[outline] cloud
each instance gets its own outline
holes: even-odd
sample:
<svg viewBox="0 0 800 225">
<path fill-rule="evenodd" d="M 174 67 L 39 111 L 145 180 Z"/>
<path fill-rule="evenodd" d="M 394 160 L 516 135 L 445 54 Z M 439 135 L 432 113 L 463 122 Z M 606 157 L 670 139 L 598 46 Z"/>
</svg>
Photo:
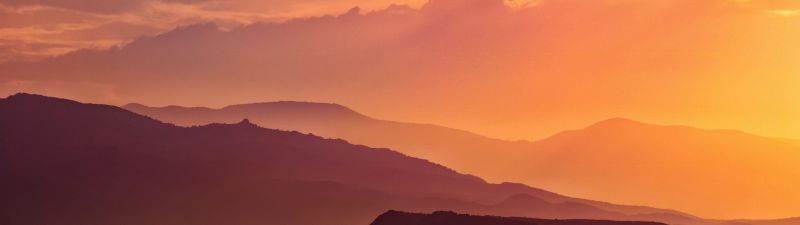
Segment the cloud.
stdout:
<svg viewBox="0 0 800 225">
<path fill-rule="evenodd" d="M 350 105 L 381 117 L 452 124 L 481 131 L 519 138 L 544 135 L 565 127 L 576 127 L 602 117 L 623 116 L 661 121 L 671 117 L 675 122 L 711 127 L 739 127 L 767 130 L 742 121 L 770 118 L 793 118 L 800 110 L 786 96 L 798 97 L 795 90 L 797 67 L 798 38 L 797 19 L 765 13 L 763 8 L 725 0 L 696 1 L 584 0 L 543 0 L 524 8 L 493 0 L 434 0 L 426 6 L 396 6 L 375 10 L 367 7 L 345 14 L 350 7 L 334 10 L 348 1 L 331 1 L 307 12 L 303 1 L 275 1 L 286 10 L 277 13 L 262 11 L 258 2 L 229 2 L 153 3 L 136 13 L 102 15 L 43 7 L 23 12 L 14 7 L 9 14 L 23 19 L 29 13 L 46 13 L 69 18 L 75 13 L 86 16 L 84 22 L 68 19 L 61 21 L 10 26 L 0 43 L 6 58 L 25 58 L 62 53 L 66 47 L 83 50 L 34 62 L 0 64 L 0 81 L 24 80 L 44 85 L 57 83 L 62 93 L 73 91 L 75 96 L 109 96 L 156 105 L 177 104 L 217 106 L 233 103 L 287 99 L 332 102 Z M 287 18 L 312 12 L 337 12 L 338 16 Z M 87 83 L 100 84 L 105 88 L 78 88 Z M 764 109 L 744 115 L 740 108 Z M 800 124 L 787 126 L 786 133 Z M 13 87 L 4 87 L 6 92 L 14 92 Z M 120 47 L 105 49 L 118 43 Z M 101 98 L 84 100 L 107 101 Z"/>
<path fill-rule="evenodd" d="M 60 54 L 68 52 L 63 48 L 41 51 L 35 54 L 20 54 L 28 47 L 20 44 L 33 42 L 54 44 L 75 43 L 67 49 L 74 50 L 88 48 L 106 48 L 112 45 L 124 44 L 142 36 L 154 35 L 181 26 L 199 23 L 214 22 L 227 29 L 258 22 L 283 21 L 298 17 L 307 17 L 332 13 L 340 13 L 360 3 L 364 9 L 371 10 L 390 4 L 382 1 L 361 2 L 357 0 L 300 0 L 275 0 L 267 1 L 245 0 L 129 0 L 120 1 L 72 0 L 0 0 L 0 37 L 0 44 L 8 46 L 1 54 L 0 63 L 11 60 L 27 60 L 48 57 L 47 53 Z M 85 27 L 84 31 L 66 30 L 57 27 L 78 25 Z M 120 25 L 115 34 L 108 34 L 114 30 L 108 26 Z M 33 34 L 32 31 L 40 31 L 45 28 L 48 34 Z M 409 3 L 422 0 L 401 0 Z M 77 36 L 83 39 L 76 40 Z"/>
<path fill-rule="evenodd" d="M 152 1 L 123 10 L 70 9 L 69 5 L 23 4 L 0 7 L 0 61 L 12 59 L 25 61 L 0 64 L 0 94 L 29 91 L 90 101 L 117 104 L 139 102 L 155 105 L 175 104 L 213 106 L 273 100 L 298 100 L 340 103 L 381 118 L 439 123 L 509 138 L 530 138 L 544 136 L 565 128 L 582 126 L 601 118 L 619 116 L 705 127 L 738 128 L 770 136 L 792 136 L 800 129 L 797 83 L 799 85 L 800 21 L 794 14 L 792 2 L 708 0 L 645 1 L 641 0 L 544 0 L 526 4 L 512 4 L 499 0 L 433 0 L 425 5 L 377 7 L 390 5 L 378 0 L 348 12 L 357 1 L 292 0 L 270 1 Z M 762 207 L 752 213 L 780 217 L 789 215 L 781 210 Z M 723 214 L 737 210 L 721 207 L 714 217 L 745 216 Z"/>
<path fill-rule="evenodd" d="M 0 5 L 0 45 L 5 46 L 0 58 L 0 63 L 11 60 L 21 60 L 25 61 L 39 59 L 62 54 L 80 49 L 101 49 L 126 43 L 140 36 L 155 35 L 180 25 L 212 21 L 230 26 L 238 26 L 260 20 L 269 20 L 268 16 L 258 14 L 218 11 L 207 11 L 198 6 L 179 4 L 168 4 L 153 1 L 145 5 L 137 5 L 136 12 L 106 11 L 99 13 L 70 9 L 57 4 L 49 4 L 33 5 L 39 2 L 26 2 L 32 5 Z M 38 46 L 51 46 L 53 49 L 43 49 Z"/>
<path fill-rule="evenodd" d="M 74 10 L 96 13 L 111 14 L 124 12 L 139 9 L 151 0 L 0 0 L 0 4 L 16 7 L 25 6 L 48 6 Z"/>
<path fill-rule="evenodd" d="M 143 10 L 147 10 L 148 6 L 155 4 L 168 4 L 197 5 L 209 8 L 214 8 L 226 11 L 255 12 L 260 13 L 271 14 L 277 12 L 294 12 L 300 10 L 312 10 L 316 13 L 320 13 L 323 10 L 330 10 L 332 7 L 338 10 L 359 5 L 366 8 L 373 8 L 387 5 L 391 3 L 397 3 L 401 4 L 412 3 L 420 4 L 425 1 L 421 0 L 375 1 L 343 0 L 269 0 L 265 1 L 259 0 L 0 0 L 0 5 L 4 5 L 8 7 L 52 7 L 92 13 L 107 14 L 117 14 Z"/>
<path fill-rule="evenodd" d="M 736 2 L 741 6 L 760 10 L 775 15 L 788 17 L 797 16 L 800 12 L 800 1 L 792 0 L 737 0 Z"/>
<path fill-rule="evenodd" d="M 40 59 L 70 52 L 75 50 L 87 48 L 107 48 L 130 40 L 131 36 L 150 35 L 155 35 L 159 32 L 141 27 L 134 29 L 133 25 L 109 20 L 108 16 L 104 16 L 62 9 L 43 7 L 17 8 L 0 7 L 0 45 L 5 46 L 0 62 L 11 60 L 29 60 Z"/>
<path fill-rule="evenodd" d="M 768 12 L 775 15 L 787 17 L 791 17 L 800 15 L 800 9 L 779 9 L 777 10 L 770 10 L 766 11 Z"/>
</svg>

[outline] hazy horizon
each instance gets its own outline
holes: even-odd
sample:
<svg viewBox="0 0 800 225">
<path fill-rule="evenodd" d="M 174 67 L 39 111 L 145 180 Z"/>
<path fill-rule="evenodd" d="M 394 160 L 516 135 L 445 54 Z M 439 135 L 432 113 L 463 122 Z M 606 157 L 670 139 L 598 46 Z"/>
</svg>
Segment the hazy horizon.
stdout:
<svg viewBox="0 0 800 225">
<path fill-rule="evenodd" d="M 337 104 L 379 121 L 296 113 L 280 114 L 282 122 L 263 117 L 249 119 L 266 123 L 265 127 L 317 132 L 373 147 L 385 147 L 491 179 L 523 183 L 572 196 L 682 210 L 706 218 L 772 218 L 800 216 L 777 197 L 800 198 L 800 192 L 783 189 L 796 182 L 800 167 L 793 166 L 800 133 L 800 1 L 790 0 L 385 0 L 277 0 L 269 1 L 247 0 L 0 0 L 0 98 L 22 92 L 121 107 L 132 102 L 149 106 L 222 107 L 240 104 L 287 101 Z M 259 110 L 209 115 L 198 112 L 149 111 L 167 122 L 189 124 L 238 121 L 241 115 L 258 115 Z M 740 193 L 748 196 L 726 200 L 742 205 L 772 204 L 770 209 L 710 207 L 699 202 L 721 201 Z M 627 127 L 604 126 L 612 118 L 626 118 L 647 125 Z M 667 186 L 698 198 L 685 200 L 666 192 Z M 785 192 L 765 194 L 770 187 Z M 624 194 L 625 187 L 635 187 L 635 192 Z M 698 194 L 707 187 L 715 193 Z M 737 174 L 753 181 L 738 181 Z M 546 159 L 570 164 L 551 164 Z"/>
<path fill-rule="evenodd" d="M 1 65 L 0 95 L 24 91 L 69 97 L 85 101 L 118 105 L 135 102 L 151 105 L 180 104 L 217 107 L 237 103 L 284 100 L 295 100 L 338 103 L 379 118 L 438 124 L 505 139 L 540 139 L 562 129 L 577 128 L 604 118 L 623 117 L 668 124 L 683 124 L 706 128 L 735 129 L 770 137 L 798 138 L 800 106 L 794 86 L 799 83 L 794 64 L 798 46 L 793 40 L 800 32 L 786 29 L 799 23 L 791 1 L 756 0 L 752 1 L 718 0 L 699 2 L 680 0 L 658 3 L 629 0 L 603 2 L 545 1 L 502 9 L 499 0 L 477 0 L 478 8 L 462 1 L 440 0 L 434 5 L 424 5 L 423 1 L 396 2 L 413 6 L 385 8 L 391 3 L 370 2 L 359 11 L 345 12 L 360 3 L 343 1 L 298 15 L 302 17 L 327 14 L 338 16 L 286 22 L 256 19 L 241 22 L 229 29 L 231 21 L 209 16 L 178 25 L 160 24 L 154 32 L 122 31 L 120 49 L 58 56 L 46 67 L 40 63 Z M 78 18 L 99 13 L 104 17 L 140 13 L 143 9 L 71 9 L 71 5 L 54 5 L 17 1 L 6 6 L 9 18 L 25 16 L 30 19 L 7 21 L 10 28 L 3 30 L 11 59 L 21 59 L 12 52 L 24 52 L 11 45 L 34 34 L 23 29 L 32 29 L 49 24 L 74 24 L 38 15 L 54 10 L 64 13 L 76 11 Z M 236 10 L 225 4 L 207 3 L 195 5 L 186 3 L 170 6 L 207 9 L 208 13 Z M 163 56 L 181 60 L 172 65 L 160 65 L 140 57 L 150 51 L 162 51 Z M 281 44 L 280 50 L 269 53 L 273 45 L 247 49 L 260 37 Z M 193 50 L 188 38 L 224 49 Z M 296 67 L 289 63 L 305 58 L 319 67 Z M 77 29 L 82 35 L 68 38 L 90 38 L 98 29 Z M 384 59 L 372 57 L 372 51 L 393 52 Z M 192 23 L 216 23 L 228 32 Z M 295 52 L 283 60 L 271 59 L 282 55 L 281 51 Z M 96 67 L 97 57 L 105 58 L 107 66 Z M 312 48 L 327 48 L 328 55 L 315 53 Z M 249 62 L 249 56 L 264 58 L 266 62 Z M 653 26 L 670 32 L 665 34 L 649 31 Z M 331 40 L 310 38 L 305 35 L 330 36 Z M 332 48 L 338 40 L 354 44 Z M 270 37 L 270 32 L 281 32 L 286 38 Z M 75 65 L 68 67 L 55 61 L 71 61 Z M 375 65 L 370 69 L 360 67 L 358 62 Z M 124 25 L 104 24 L 103 29 L 125 25 Z M 207 92 L 214 93 L 215 97 L 199 96 Z M 267 21 L 261 25 L 248 25 L 256 21 Z M 82 49 L 87 47 L 76 44 L 70 48 Z M 224 54 L 222 59 L 208 54 Z M 165 76 L 176 76 L 172 79 L 159 79 Z M 240 61 L 231 65 L 230 58 Z M 463 35 L 471 38 L 457 41 Z M 37 37 L 29 40 L 47 41 Z"/>
<path fill-rule="evenodd" d="M 706 130 L 737 131 L 769 138 L 795 140 L 799 139 L 794 137 L 774 136 L 768 136 L 739 129 L 722 127 L 701 127 L 688 124 L 666 123 L 661 123 L 620 116 L 599 117 L 595 120 L 591 120 L 585 124 L 580 124 L 573 127 L 566 127 L 554 130 L 541 136 L 526 138 L 513 138 L 498 136 L 493 136 L 489 134 L 465 128 L 460 128 L 456 126 L 450 126 L 442 124 L 433 123 L 428 121 L 414 121 L 398 120 L 391 118 L 382 118 L 373 116 L 369 114 L 335 102 L 318 102 L 293 99 L 295 100 L 285 99 L 283 100 L 276 100 L 249 102 L 240 102 L 229 104 L 224 104 L 217 106 L 193 105 L 168 104 L 160 105 L 150 105 L 137 102 L 133 102 L 117 105 L 121 107 L 132 104 L 155 108 L 179 107 L 184 108 L 205 108 L 218 110 L 230 106 L 253 104 L 287 102 L 331 104 L 343 106 L 358 113 L 375 119 L 388 121 L 409 123 L 433 125 L 466 131 L 486 137 L 491 138 L 509 141 L 527 141 L 531 142 L 543 139 L 565 131 L 569 131 L 581 129 L 603 121 L 617 119 L 625 119 L 654 125 L 669 126 L 684 126 Z M 108 104 L 106 103 L 96 103 L 99 104 Z"/>
</svg>

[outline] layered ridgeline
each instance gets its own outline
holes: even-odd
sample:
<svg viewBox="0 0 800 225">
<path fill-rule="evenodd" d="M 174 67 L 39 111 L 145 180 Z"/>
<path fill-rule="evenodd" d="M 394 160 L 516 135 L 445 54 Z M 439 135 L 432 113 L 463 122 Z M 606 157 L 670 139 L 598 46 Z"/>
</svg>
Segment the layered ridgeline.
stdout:
<svg viewBox="0 0 800 225">
<path fill-rule="evenodd" d="M 426 159 L 491 180 L 504 181 L 513 180 L 571 195 L 608 201 L 672 208 L 688 212 L 704 212 L 716 215 L 771 217 L 775 215 L 800 215 L 800 194 L 793 190 L 800 184 L 794 177 L 800 177 L 800 145 L 790 145 L 792 141 L 767 138 L 735 131 L 698 129 L 689 127 L 653 125 L 625 119 L 609 119 L 579 130 L 567 131 L 536 142 L 514 142 L 488 138 L 468 132 L 432 125 L 394 122 L 376 119 L 360 114 L 341 105 L 297 102 L 272 102 L 229 106 L 219 109 L 171 106 L 159 108 L 133 104 L 124 107 L 129 110 L 180 125 L 197 125 L 215 122 L 232 122 L 247 118 L 264 127 L 318 134 L 326 137 L 341 138 L 360 144 L 388 147 L 412 156 Z"/>
<path fill-rule="evenodd" d="M 460 171 L 478 172 L 487 175 L 505 174 L 504 170 L 490 171 L 496 167 L 490 165 L 513 159 L 514 155 L 508 153 L 523 149 L 531 143 L 522 141 L 512 142 L 489 138 L 465 131 L 440 126 L 425 124 L 404 123 L 377 119 L 364 115 L 339 104 L 282 101 L 284 102 L 274 102 L 233 105 L 218 109 L 202 107 L 184 107 L 180 106 L 150 107 L 139 104 L 128 104 L 122 108 L 163 121 L 183 126 L 205 125 L 211 123 L 234 123 L 246 118 L 263 127 L 304 132 L 331 138 L 341 138 L 354 143 L 394 149 L 415 157 L 432 160 Z M 492 180 L 510 180 L 503 177 L 492 176 Z M 492 154 L 491 160 L 487 160 L 486 154 Z"/>
<path fill-rule="evenodd" d="M 453 213 L 455 212 L 439 211 L 430 214 L 410 213 L 391 210 L 379 216 L 371 225 L 452 225 L 456 224 L 461 225 L 667 225 L 662 223 L 650 222 L 607 221 L 595 220 L 552 220 L 514 217 L 481 216 Z"/>
<path fill-rule="evenodd" d="M 623 206 L 567 197 L 518 184 L 490 184 L 476 177 L 457 173 L 445 167 L 385 149 L 371 148 L 305 134 L 261 128 L 245 120 L 235 124 L 215 124 L 186 128 L 164 123 L 113 106 L 84 104 L 68 100 L 25 94 L 19 94 L 0 100 L 0 184 L 0 224 L 56 225 L 63 224 L 152 224 L 326 224 L 337 225 L 368 224 L 377 215 L 389 209 L 412 211 L 452 210 L 466 213 L 545 218 L 576 218 L 661 221 L 677 224 L 721 224 L 672 211 L 643 207 Z"/>
<path fill-rule="evenodd" d="M 716 215 L 745 215 L 756 218 L 773 218 L 782 215 L 800 215 L 800 205 L 793 202 L 800 201 L 796 188 L 800 182 L 800 147 L 789 144 L 779 139 L 767 138 L 732 130 L 711 130 L 680 126 L 653 125 L 625 119 L 609 119 L 579 130 L 566 131 L 532 144 L 530 153 L 520 157 L 521 166 L 517 177 L 526 177 L 525 182 L 535 182 L 543 187 L 579 196 L 602 196 L 620 202 L 652 205 L 662 207 L 666 206 L 688 212 L 704 212 Z"/>
</svg>

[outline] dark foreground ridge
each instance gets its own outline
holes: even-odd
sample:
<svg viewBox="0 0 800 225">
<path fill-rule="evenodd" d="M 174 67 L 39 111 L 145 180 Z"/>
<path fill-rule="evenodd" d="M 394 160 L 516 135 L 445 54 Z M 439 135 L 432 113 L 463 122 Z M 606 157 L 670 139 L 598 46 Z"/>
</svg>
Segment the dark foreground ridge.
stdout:
<svg viewBox="0 0 800 225">
<path fill-rule="evenodd" d="M 482 216 L 463 214 L 459 214 L 447 211 L 438 211 L 431 214 L 412 213 L 390 210 L 377 218 L 371 225 L 667 225 L 662 223 L 652 222 L 619 221 L 597 220 L 556 220 L 538 219 L 514 217 Z"/>
</svg>

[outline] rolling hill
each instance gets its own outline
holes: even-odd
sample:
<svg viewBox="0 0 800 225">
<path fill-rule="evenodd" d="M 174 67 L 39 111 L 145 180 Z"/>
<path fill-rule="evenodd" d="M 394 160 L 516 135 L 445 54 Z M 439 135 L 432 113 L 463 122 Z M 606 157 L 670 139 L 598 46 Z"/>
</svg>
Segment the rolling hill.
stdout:
<svg viewBox="0 0 800 225">
<path fill-rule="evenodd" d="M 578 218 L 628 220 L 662 220 L 676 224 L 718 224 L 673 211 L 644 207 L 624 206 L 567 197 L 518 184 L 490 184 L 477 177 L 458 173 L 445 167 L 389 150 L 354 145 L 342 140 L 326 139 L 311 135 L 262 128 L 245 120 L 235 124 L 213 124 L 186 128 L 164 123 L 112 106 L 80 103 L 68 100 L 27 94 L 19 94 L 0 100 L 0 180 L 4 185 L 0 186 L 1 224 L 108 224 L 123 221 L 136 224 L 367 224 L 378 214 L 389 209 L 416 211 L 455 210 L 468 213 L 549 218 Z"/>
<path fill-rule="evenodd" d="M 211 123 L 233 123 L 248 117 L 254 123 L 269 128 L 304 132 L 331 138 L 340 138 L 359 144 L 395 149 L 412 156 L 431 160 L 458 170 L 472 173 L 477 172 L 486 175 L 490 174 L 494 175 L 503 174 L 502 170 L 488 171 L 499 167 L 484 166 L 488 164 L 499 164 L 513 160 L 509 157 L 503 158 L 508 153 L 525 149 L 530 143 L 523 141 L 514 142 L 490 138 L 465 131 L 427 124 L 403 123 L 372 118 L 337 104 L 283 101 L 234 105 L 218 109 L 202 107 L 184 107 L 178 106 L 150 107 L 139 104 L 128 104 L 122 108 L 163 121 L 183 126 L 203 125 Z M 493 176 L 489 179 L 496 181 L 513 180 L 509 177 Z M 486 161 L 486 153 L 493 153 L 492 160 Z"/>
<path fill-rule="evenodd" d="M 654 125 L 626 119 L 617 118 L 600 122 L 583 129 L 564 132 L 534 143 L 527 154 L 520 157 L 517 176 L 526 178 L 519 181 L 533 182 L 544 187 L 580 196 L 606 196 L 619 202 L 665 206 L 688 212 L 710 211 L 717 215 L 759 215 L 761 219 L 800 214 L 800 205 L 792 203 L 800 200 L 800 195 L 793 191 L 799 183 L 792 177 L 800 177 L 800 148 L 775 139 L 761 137 L 733 130 L 710 130 L 681 126 Z"/>
<path fill-rule="evenodd" d="M 498 140 L 463 131 L 432 125 L 394 122 L 376 119 L 360 114 L 341 105 L 297 102 L 276 102 L 238 105 L 218 109 L 171 106 L 159 108 L 133 104 L 124 107 L 129 110 L 180 125 L 197 125 L 215 122 L 230 122 L 248 118 L 265 127 L 318 134 L 326 137 L 341 138 L 360 144 L 392 148 L 411 156 L 423 158 L 493 181 L 515 181 L 580 197 L 639 205 L 648 205 L 736 218 L 742 215 L 757 215 L 762 218 L 772 218 L 800 214 L 799 195 L 792 191 L 799 184 L 791 177 L 800 177 L 800 146 L 787 144 L 791 141 L 763 137 L 731 130 L 710 130 L 681 126 L 668 126 L 651 124 L 620 118 L 605 120 L 579 130 L 566 131 L 536 142 Z"/>
</svg>

